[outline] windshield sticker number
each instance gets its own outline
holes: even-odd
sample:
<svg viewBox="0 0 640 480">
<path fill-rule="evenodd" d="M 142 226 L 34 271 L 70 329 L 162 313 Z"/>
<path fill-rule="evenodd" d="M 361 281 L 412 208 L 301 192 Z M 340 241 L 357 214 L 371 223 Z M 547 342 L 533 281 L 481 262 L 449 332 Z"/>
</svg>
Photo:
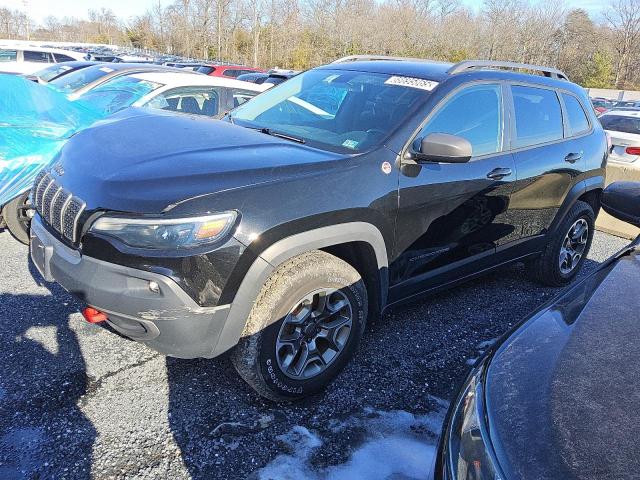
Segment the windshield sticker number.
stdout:
<svg viewBox="0 0 640 480">
<path fill-rule="evenodd" d="M 356 149 L 358 145 L 360 143 L 354 140 L 346 140 L 341 144 L 345 147 L 351 149 Z"/>
<path fill-rule="evenodd" d="M 390 85 L 395 85 L 408 87 L 431 91 L 440 83 L 437 82 L 418 78 L 399 76 L 393 76 L 385 81 L 385 84 Z"/>
</svg>

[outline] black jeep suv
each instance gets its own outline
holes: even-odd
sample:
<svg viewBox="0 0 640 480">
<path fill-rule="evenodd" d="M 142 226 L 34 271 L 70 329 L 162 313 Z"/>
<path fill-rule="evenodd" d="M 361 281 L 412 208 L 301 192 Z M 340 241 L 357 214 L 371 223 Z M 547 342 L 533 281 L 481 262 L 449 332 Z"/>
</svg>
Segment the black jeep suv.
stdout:
<svg viewBox="0 0 640 480">
<path fill-rule="evenodd" d="M 71 138 L 50 169 L 39 174 L 31 195 L 38 212 L 31 226 L 33 261 L 47 281 L 56 281 L 90 305 L 84 315 L 91 321 L 106 320 L 116 330 L 167 355 L 186 358 L 213 357 L 232 349 L 232 359 L 240 375 L 263 396 L 273 399 L 295 399 L 318 391 L 337 375 L 355 351 L 368 318 L 401 301 L 422 296 L 510 262 L 525 260 L 534 276 L 550 285 L 564 285 L 576 275 L 590 247 L 608 153 L 607 140 L 584 91 L 556 70 L 520 64 L 469 61 L 454 65 L 430 62 L 357 58 L 312 69 L 254 98 L 219 121 L 142 109 L 130 109 Z"/>
</svg>

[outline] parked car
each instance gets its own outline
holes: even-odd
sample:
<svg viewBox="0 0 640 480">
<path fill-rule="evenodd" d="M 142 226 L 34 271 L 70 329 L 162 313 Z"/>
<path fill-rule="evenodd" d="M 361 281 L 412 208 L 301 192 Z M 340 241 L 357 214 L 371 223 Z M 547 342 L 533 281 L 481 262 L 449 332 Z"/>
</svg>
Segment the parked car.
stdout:
<svg viewBox="0 0 640 480">
<path fill-rule="evenodd" d="M 243 104 L 219 122 L 152 111 L 125 113 L 77 134 L 64 146 L 56 162 L 37 177 L 32 192 L 37 213 L 32 223 L 31 257 L 46 281 L 57 281 L 89 305 L 84 314 L 89 322 L 107 321 L 115 330 L 165 354 L 184 358 L 215 357 L 229 350 L 238 373 L 259 393 L 273 400 L 293 400 L 320 391 L 339 373 L 355 352 L 368 320 L 391 305 L 418 298 L 514 261 L 528 260 L 531 274 L 547 285 L 565 285 L 576 276 L 589 250 L 605 174 L 608 142 L 583 90 L 555 69 L 502 62 L 469 61 L 456 64 L 395 60 L 333 64 L 309 70 Z M 546 76 L 518 73 L 505 69 L 532 69 Z"/>
<path fill-rule="evenodd" d="M 610 161 L 624 163 L 632 163 L 637 161 L 640 157 L 640 109 L 634 110 L 620 110 L 614 109 L 598 117 L 605 131 L 610 135 L 612 146 L 610 154 Z"/>
<path fill-rule="evenodd" d="M 84 60 L 84 55 L 76 52 L 65 50 L 49 48 L 20 46 L 0 45 L 0 73 L 7 73 L 30 74 L 41 69 L 47 64 Z"/>
<path fill-rule="evenodd" d="M 559 480 L 609 478 L 626 479 L 636 478 L 639 470 L 637 424 L 633 415 L 640 406 L 638 394 L 640 330 L 637 313 L 640 308 L 640 238 L 599 266 L 593 273 L 561 294 L 531 316 L 493 347 L 477 362 L 451 406 L 436 459 L 435 478 L 445 480 L 492 479 Z M 602 206 L 611 215 L 640 227 L 640 183 L 623 182 L 610 185 L 603 195 Z"/>
<path fill-rule="evenodd" d="M 85 93 L 110 80 L 119 76 L 129 75 L 134 73 L 153 72 L 177 72 L 186 73 L 182 70 L 153 64 L 121 63 L 113 63 L 105 64 L 103 63 L 86 68 L 57 79 L 51 81 L 47 84 L 53 88 L 67 94 L 70 99 L 76 99 Z"/>
<path fill-rule="evenodd" d="M 237 77 L 238 80 L 252 82 L 252 83 L 261 84 L 265 83 L 273 85 L 279 84 L 287 80 L 300 73 L 296 71 L 273 71 L 268 73 L 259 73 L 261 72 L 243 74 Z"/>
<path fill-rule="evenodd" d="M 13 236 L 24 243 L 28 243 L 29 237 L 28 228 L 32 212 L 28 193 L 35 176 L 53 157 L 67 139 L 77 131 L 95 122 L 104 116 L 76 102 L 71 102 L 62 94 L 46 87 L 30 81 L 19 75 L 0 75 L 0 119 L 0 201 L 0 228 L 7 227 Z"/>
<path fill-rule="evenodd" d="M 75 100 L 84 103 L 88 107 L 111 114 L 128 107 L 148 107 L 184 113 L 218 118 L 239 105 L 266 89 L 262 86 L 221 77 L 211 77 L 203 75 L 194 75 L 187 72 L 159 72 L 135 73 L 114 77 L 81 95 Z"/>
<path fill-rule="evenodd" d="M 253 72 L 251 73 L 246 73 L 242 74 L 237 77 L 238 80 L 252 83 L 261 84 L 268 78 L 269 78 L 269 74 L 264 72 Z"/>
<path fill-rule="evenodd" d="M 88 67 L 98 64 L 98 62 L 90 61 L 71 61 L 67 62 L 55 64 L 25 76 L 30 80 L 41 83 L 47 83 L 63 76 Z"/>
<path fill-rule="evenodd" d="M 201 115 L 218 118 L 263 91 L 266 87 L 231 79 L 165 71 L 161 72 L 139 73 L 114 77 L 74 100 L 69 108 L 55 97 L 55 92 L 45 96 L 40 96 L 40 103 L 49 103 L 57 109 L 72 111 L 63 121 L 53 122 L 43 116 L 34 115 L 28 131 L 23 125 L 22 131 L 33 133 L 28 140 L 27 146 L 31 145 L 33 156 L 39 156 L 36 162 L 27 162 L 27 168 L 18 168 L 14 165 L 12 170 L 0 176 L 0 208 L 4 222 L 14 237 L 25 244 L 30 240 L 28 231 L 32 213 L 28 196 L 30 184 L 37 173 L 52 157 L 67 138 L 93 123 L 128 107 L 147 107 L 194 115 Z M 2 159 L 8 160 L 17 156 L 16 149 L 21 155 L 29 152 L 22 143 L 14 146 Z M 2 195 L 3 186 L 12 186 L 10 196 Z M 6 133 L 0 130 L 0 151 L 4 145 Z M 43 127 L 47 130 L 47 136 L 39 134 Z M 81 112 L 81 121 L 76 121 L 77 111 Z M 17 159 L 13 164 L 22 164 Z M 47 147 L 43 153 L 43 144 Z"/>
<path fill-rule="evenodd" d="M 258 68 L 236 65 L 226 65 L 206 64 L 199 67 L 194 71 L 212 76 L 221 76 L 235 78 L 243 74 L 259 72 L 263 72 L 265 71 Z"/>
<path fill-rule="evenodd" d="M 636 100 L 624 100 L 622 101 L 618 101 L 614 102 L 613 106 L 615 109 L 622 108 L 629 108 L 627 107 L 635 108 L 639 108 L 640 106 L 640 101 Z"/>
<path fill-rule="evenodd" d="M 591 101 L 593 107 L 595 111 L 599 114 L 601 114 L 612 108 L 613 108 L 614 105 L 612 101 L 606 99 L 596 98 L 592 98 Z"/>
</svg>

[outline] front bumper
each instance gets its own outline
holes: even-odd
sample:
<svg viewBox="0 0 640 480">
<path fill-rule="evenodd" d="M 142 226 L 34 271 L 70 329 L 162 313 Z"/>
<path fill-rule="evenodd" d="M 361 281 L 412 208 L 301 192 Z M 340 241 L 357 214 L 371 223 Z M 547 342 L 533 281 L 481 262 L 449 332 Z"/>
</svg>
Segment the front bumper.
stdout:
<svg viewBox="0 0 640 480">
<path fill-rule="evenodd" d="M 156 273 L 131 268 L 92 258 L 66 246 L 47 230 L 37 215 L 31 223 L 31 256 L 33 263 L 46 281 L 57 283 L 88 305 L 107 314 L 109 324 L 117 331 L 166 355 L 182 358 L 213 357 L 223 352 L 216 347 L 228 318 L 230 305 L 211 307 L 201 307 L 169 277 Z M 159 288 L 155 293 L 149 287 L 150 282 L 155 282 Z"/>
</svg>

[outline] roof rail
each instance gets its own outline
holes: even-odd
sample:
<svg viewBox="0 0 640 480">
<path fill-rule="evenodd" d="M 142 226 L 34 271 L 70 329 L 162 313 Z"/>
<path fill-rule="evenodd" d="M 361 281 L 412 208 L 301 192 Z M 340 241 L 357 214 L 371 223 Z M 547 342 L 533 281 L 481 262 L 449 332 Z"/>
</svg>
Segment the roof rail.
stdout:
<svg viewBox="0 0 640 480">
<path fill-rule="evenodd" d="M 400 57 L 389 56 L 379 55 L 373 55 L 363 54 L 361 55 L 352 55 L 343 57 L 331 62 L 332 64 L 345 63 L 356 61 L 417 61 L 424 62 L 429 60 L 416 58 Z"/>
<path fill-rule="evenodd" d="M 557 79 L 569 80 L 565 73 L 555 68 L 521 63 L 504 61 L 474 60 L 465 60 L 454 65 L 446 72 L 451 75 L 464 72 L 468 70 L 476 69 L 497 68 L 501 68 L 519 70 L 528 70 L 541 72 L 544 76 Z"/>
</svg>

